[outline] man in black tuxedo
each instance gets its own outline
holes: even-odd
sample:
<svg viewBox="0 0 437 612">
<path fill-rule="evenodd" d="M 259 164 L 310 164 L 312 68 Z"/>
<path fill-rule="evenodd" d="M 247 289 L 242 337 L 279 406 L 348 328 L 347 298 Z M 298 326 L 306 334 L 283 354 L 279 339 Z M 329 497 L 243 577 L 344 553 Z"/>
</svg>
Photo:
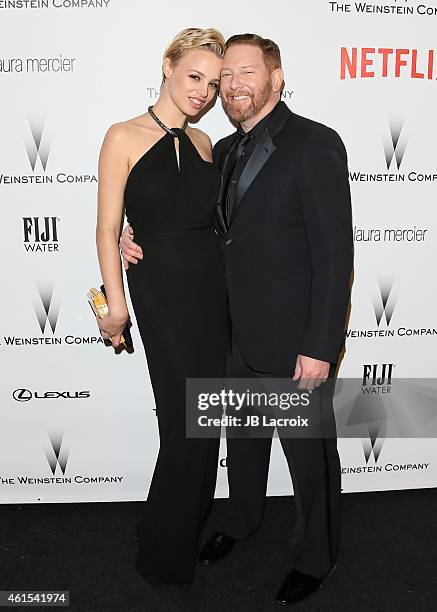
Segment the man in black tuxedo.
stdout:
<svg viewBox="0 0 437 612">
<path fill-rule="evenodd" d="M 350 295 L 350 279 L 353 257 L 352 223 L 346 151 L 338 134 L 330 128 L 292 113 L 280 98 L 283 81 L 279 48 L 273 41 L 249 34 L 233 36 L 227 42 L 221 77 L 220 92 L 223 106 L 231 120 L 238 123 L 237 131 L 215 144 L 213 155 L 221 170 L 222 182 L 217 210 L 217 225 L 225 268 L 232 333 L 231 349 L 228 357 L 227 377 L 242 378 L 291 375 L 307 389 L 317 386 L 333 372 L 343 343 L 345 322 Z M 276 597 L 283 603 L 291 603 L 313 592 L 335 565 L 340 531 L 340 467 L 335 438 L 280 438 L 289 467 L 295 492 L 296 514 L 293 536 L 295 564 Z M 235 540 L 249 536 L 260 526 L 264 508 L 272 438 L 228 438 L 227 460 L 230 498 L 217 530 L 201 552 L 201 561 L 208 563 L 228 553 Z"/>
<path fill-rule="evenodd" d="M 216 226 L 224 261 L 231 329 L 226 373 L 229 378 L 291 377 L 305 389 L 314 389 L 332 376 L 343 344 L 345 321 L 350 295 L 350 279 L 353 257 L 352 223 L 346 151 L 338 134 L 330 128 L 295 114 L 280 99 L 283 77 L 279 47 L 272 41 L 252 34 L 232 36 L 228 41 L 221 74 L 220 93 L 225 112 L 238 127 L 236 132 L 218 142 L 212 154 L 222 173 Z M 316 591 L 336 563 L 340 530 L 340 467 L 335 436 L 321 438 L 280 438 L 294 486 L 296 516 L 292 538 L 294 565 L 276 596 L 280 603 L 293 603 Z M 227 437 L 227 461 L 230 496 L 216 533 L 208 540 L 200 555 L 200 561 L 207 565 L 229 554 L 235 541 L 249 537 L 260 526 L 264 508 L 272 437 Z"/>
</svg>

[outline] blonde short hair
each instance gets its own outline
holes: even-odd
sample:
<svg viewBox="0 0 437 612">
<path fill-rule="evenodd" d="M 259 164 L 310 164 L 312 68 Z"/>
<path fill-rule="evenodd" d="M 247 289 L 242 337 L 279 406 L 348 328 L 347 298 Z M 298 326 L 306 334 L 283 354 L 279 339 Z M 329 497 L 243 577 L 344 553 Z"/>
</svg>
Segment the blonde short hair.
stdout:
<svg viewBox="0 0 437 612">
<path fill-rule="evenodd" d="M 203 49 L 211 51 L 220 58 L 223 57 L 225 49 L 225 40 L 221 32 L 214 28 L 205 29 L 195 28 L 187 28 L 178 33 L 166 48 L 163 55 L 163 60 L 168 58 L 174 63 L 181 59 L 186 52 L 193 49 Z M 162 69 L 163 83 L 166 78 Z"/>
</svg>

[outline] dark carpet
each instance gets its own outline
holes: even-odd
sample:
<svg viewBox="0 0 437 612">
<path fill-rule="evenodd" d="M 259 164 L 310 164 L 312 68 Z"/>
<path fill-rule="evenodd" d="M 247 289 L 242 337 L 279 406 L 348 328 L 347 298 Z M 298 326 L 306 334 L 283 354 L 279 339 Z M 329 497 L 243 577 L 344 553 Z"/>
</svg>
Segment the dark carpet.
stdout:
<svg viewBox="0 0 437 612">
<path fill-rule="evenodd" d="M 287 610 L 272 600 L 289 569 L 287 540 L 293 515 L 293 497 L 268 498 L 263 526 L 253 537 L 237 544 L 229 557 L 210 567 L 198 566 L 195 584 L 188 592 L 180 592 L 175 586 L 156 589 L 148 586 L 135 572 L 133 565 L 136 549 L 133 533 L 142 509 L 142 503 L 109 503 L 0 505 L 0 590 L 70 590 L 70 609 L 80 611 L 117 611 L 134 610 L 150 612 L 221 612 Z M 341 612 L 401 610 L 418 611 L 437 611 L 437 489 L 350 494 L 343 495 L 343 523 L 341 552 L 338 565 L 321 590 L 293 609 Z M 219 512 L 224 500 L 216 500 L 205 535 L 213 529 L 214 513 Z"/>
</svg>

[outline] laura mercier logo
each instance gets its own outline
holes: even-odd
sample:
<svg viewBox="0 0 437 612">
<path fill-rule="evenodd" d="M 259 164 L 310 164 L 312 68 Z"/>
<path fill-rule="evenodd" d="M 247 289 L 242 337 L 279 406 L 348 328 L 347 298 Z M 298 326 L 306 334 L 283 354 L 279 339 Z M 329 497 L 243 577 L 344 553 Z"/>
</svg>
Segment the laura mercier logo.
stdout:
<svg viewBox="0 0 437 612">
<path fill-rule="evenodd" d="M 415 244 L 425 242 L 429 229 L 417 227 L 416 225 L 407 227 L 389 227 L 385 226 L 379 227 L 361 227 L 354 224 L 353 231 L 353 238 L 354 242 L 364 243 L 385 242 L 394 244 L 399 243 L 411 243 Z"/>
<path fill-rule="evenodd" d="M 0 57 L 0 76 L 12 73 L 48 73 L 73 72 L 76 68 L 75 64 L 77 58 L 64 57 L 61 53 L 57 56 L 53 57 Z"/>
</svg>

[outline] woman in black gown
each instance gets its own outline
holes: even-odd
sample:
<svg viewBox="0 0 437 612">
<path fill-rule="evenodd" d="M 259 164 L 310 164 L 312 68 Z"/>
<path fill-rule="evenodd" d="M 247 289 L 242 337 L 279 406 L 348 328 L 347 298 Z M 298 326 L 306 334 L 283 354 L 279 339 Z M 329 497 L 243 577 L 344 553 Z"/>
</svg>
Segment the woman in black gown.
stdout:
<svg viewBox="0 0 437 612">
<path fill-rule="evenodd" d="M 143 516 L 138 529 L 137 571 L 151 584 L 183 584 L 192 582 L 199 543 L 199 532 L 214 497 L 219 439 L 186 438 L 185 429 L 185 379 L 191 377 L 221 378 L 224 372 L 226 333 L 224 280 L 213 221 L 220 174 L 211 160 L 211 146 L 208 137 L 198 130 L 186 127 L 186 120 L 214 101 L 217 91 L 225 39 L 215 30 L 188 29 L 180 32 L 164 54 L 162 94 L 149 112 L 126 122 L 112 126 L 105 137 L 99 161 L 99 199 L 97 233 L 98 256 L 109 303 L 109 315 L 99 322 L 104 338 L 112 337 L 114 347 L 120 343 L 120 335 L 128 316 L 123 287 L 118 243 L 124 202 L 127 217 L 143 250 L 143 261 L 127 270 L 128 285 L 136 319 L 145 350 L 155 398 L 160 440 L 160 448 Z"/>
</svg>

